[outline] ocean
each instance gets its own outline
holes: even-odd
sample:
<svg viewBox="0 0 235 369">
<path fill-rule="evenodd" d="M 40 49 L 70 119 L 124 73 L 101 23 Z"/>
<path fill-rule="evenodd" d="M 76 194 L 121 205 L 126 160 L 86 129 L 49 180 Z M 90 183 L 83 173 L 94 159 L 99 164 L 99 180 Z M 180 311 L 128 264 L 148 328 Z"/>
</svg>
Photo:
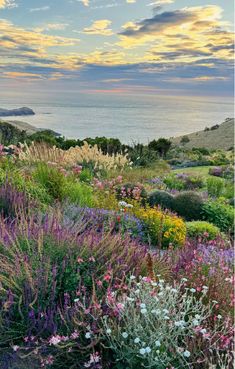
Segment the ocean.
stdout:
<svg viewBox="0 0 235 369">
<path fill-rule="evenodd" d="M 9 109 L 25 106 L 32 108 L 35 112 L 36 116 L 18 117 L 9 117 L 8 120 L 21 120 L 40 128 L 52 129 L 68 138 L 76 138 L 83 139 L 87 137 L 105 136 L 119 138 L 122 142 L 130 144 L 134 142 L 146 143 L 153 139 L 176 136 L 190 133 L 213 125 L 222 123 L 226 118 L 234 116 L 233 100 L 228 98 L 182 97 L 173 97 L 153 95 L 83 94 L 73 93 L 52 93 L 27 96 L 23 94 L 12 97 L 6 96 L 0 98 L 0 107 Z"/>
</svg>

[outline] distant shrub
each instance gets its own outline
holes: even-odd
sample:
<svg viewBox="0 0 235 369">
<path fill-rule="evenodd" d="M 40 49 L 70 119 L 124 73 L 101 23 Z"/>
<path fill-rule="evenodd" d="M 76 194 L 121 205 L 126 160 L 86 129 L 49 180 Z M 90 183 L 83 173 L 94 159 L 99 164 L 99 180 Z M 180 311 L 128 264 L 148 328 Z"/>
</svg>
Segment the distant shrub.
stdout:
<svg viewBox="0 0 235 369">
<path fill-rule="evenodd" d="M 165 191 L 155 190 L 157 191 L 151 192 L 148 196 L 148 204 L 152 207 L 158 206 L 159 204 L 162 208 L 171 209 L 172 209 L 174 199 L 172 195 Z"/>
<path fill-rule="evenodd" d="M 180 143 L 185 144 L 189 142 L 190 142 L 190 140 L 188 136 L 183 136 L 180 141 Z"/>
<path fill-rule="evenodd" d="M 169 189 L 183 190 L 184 188 L 184 182 L 179 178 L 175 175 L 173 174 L 171 174 L 169 175 L 163 179 L 163 181 Z"/>
<path fill-rule="evenodd" d="M 79 177 L 80 181 L 85 182 L 86 182 L 90 183 L 93 178 L 93 174 L 92 171 L 89 170 L 89 168 L 84 168 L 80 173 Z"/>
<path fill-rule="evenodd" d="M 200 237 L 208 240 L 212 240 L 216 238 L 220 233 L 220 229 L 214 225 L 205 221 L 191 221 L 193 222 L 188 222 L 186 223 L 187 233 L 188 237 L 195 238 L 196 238 Z"/>
<path fill-rule="evenodd" d="M 192 190 L 198 188 L 202 188 L 204 184 L 203 179 L 199 176 L 190 175 L 186 173 L 178 173 L 176 174 L 172 174 L 164 178 L 164 182 L 167 186 L 169 189 L 184 190 Z"/>
<path fill-rule="evenodd" d="M 218 197 L 222 195 L 224 187 L 224 181 L 220 178 L 213 177 L 209 177 L 207 180 L 207 190 L 209 195 L 213 197 Z"/>
<path fill-rule="evenodd" d="M 210 200 L 205 203 L 202 208 L 202 217 L 207 221 L 217 226 L 221 231 L 226 232 L 233 233 L 234 231 L 234 208 L 231 206 L 226 204 L 219 200 L 213 201 Z"/>
<path fill-rule="evenodd" d="M 187 220 L 196 220 L 201 219 L 201 213 L 202 209 L 203 201 L 202 197 L 198 194 L 192 191 L 188 191 L 179 194 L 175 196 L 173 207 L 173 211 L 174 209 L 179 215 L 183 217 Z"/>
<path fill-rule="evenodd" d="M 180 246 L 184 244 L 186 233 L 186 227 L 184 222 L 182 219 L 175 215 L 157 208 L 149 208 L 145 209 L 140 207 L 135 213 L 138 218 L 142 219 L 146 227 L 146 241 L 149 240 L 152 245 L 156 245 L 160 248 L 161 247 L 167 248 L 171 244 L 174 246 Z"/>
<path fill-rule="evenodd" d="M 209 129 L 212 130 L 210 131 L 215 130 L 219 128 L 219 125 L 217 124 L 213 126 Z"/>
<path fill-rule="evenodd" d="M 209 169 L 209 174 L 213 176 L 219 177 L 227 179 L 233 179 L 234 175 L 234 170 L 233 166 L 229 166 L 231 165 L 227 166 L 223 166 L 215 167 Z"/>
</svg>

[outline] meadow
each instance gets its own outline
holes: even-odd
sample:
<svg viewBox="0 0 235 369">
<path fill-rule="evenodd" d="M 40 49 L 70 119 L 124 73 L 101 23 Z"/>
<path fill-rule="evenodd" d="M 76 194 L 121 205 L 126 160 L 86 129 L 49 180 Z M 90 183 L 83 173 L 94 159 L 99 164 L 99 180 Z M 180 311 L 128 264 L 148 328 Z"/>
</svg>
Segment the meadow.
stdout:
<svg viewBox="0 0 235 369">
<path fill-rule="evenodd" d="M 233 151 L 198 149 L 171 146 L 167 141 L 155 141 L 146 146 L 137 145 L 133 148 L 122 147 L 112 140 L 106 148 L 103 140 L 55 145 L 42 135 L 36 141 L 0 148 L 0 369 L 77 369 L 81 368 L 106 369 L 142 368 L 169 369 L 233 369 L 233 319 L 234 299 L 233 292 L 234 234 Z"/>
</svg>

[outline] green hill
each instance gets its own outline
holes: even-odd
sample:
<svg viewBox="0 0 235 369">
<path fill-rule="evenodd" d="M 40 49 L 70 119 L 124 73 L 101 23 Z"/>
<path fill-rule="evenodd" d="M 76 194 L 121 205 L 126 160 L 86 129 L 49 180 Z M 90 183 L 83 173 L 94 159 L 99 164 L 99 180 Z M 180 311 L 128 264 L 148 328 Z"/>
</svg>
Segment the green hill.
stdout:
<svg viewBox="0 0 235 369">
<path fill-rule="evenodd" d="M 222 149 L 227 150 L 234 146 L 234 118 L 227 118 L 222 124 L 214 126 L 210 128 L 205 128 L 205 130 L 196 132 L 182 136 L 171 138 L 172 143 L 177 146 L 183 146 L 190 149 L 194 147 L 204 147 L 210 149 Z"/>
</svg>

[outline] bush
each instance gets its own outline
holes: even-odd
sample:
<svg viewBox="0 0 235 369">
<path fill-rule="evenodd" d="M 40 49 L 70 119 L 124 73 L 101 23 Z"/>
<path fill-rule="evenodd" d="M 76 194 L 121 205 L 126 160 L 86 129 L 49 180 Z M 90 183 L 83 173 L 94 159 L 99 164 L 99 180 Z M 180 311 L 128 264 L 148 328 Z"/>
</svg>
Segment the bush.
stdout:
<svg viewBox="0 0 235 369">
<path fill-rule="evenodd" d="M 157 208 L 153 208 L 149 209 L 140 208 L 133 211 L 138 218 L 142 219 L 146 227 L 145 231 L 146 235 L 146 241 L 150 241 L 151 245 L 158 246 L 158 249 L 162 247 L 167 248 L 171 244 L 174 246 L 181 246 L 185 242 L 186 232 L 186 227 L 184 221 L 180 218 L 175 215 Z"/>
<path fill-rule="evenodd" d="M 53 166 L 52 164 L 48 165 L 44 163 L 40 163 L 37 167 L 33 174 L 33 178 L 41 184 L 47 191 L 50 196 L 57 200 L 63 200 L 65 194 L 66 180 L 64 175 L 58 168 Z"/>
<path fill-rule="evenodd" d="M 222 195 L 224 187 L 224 182 L 221 178 L 211 177 L 207 179 L 207 190 L 209 195 L 213 197 L 218 197 Z"/>
<path fill-rule="evenodd" d="M 203 201 L 202 197 L 198 194 L 192 191 L 186 191 L 188 192 L 183 192 L 175 196 L 172 210 L 175 210 L 179 215 L 183 217 L 187 220 L 197 220 L 201 219 L 201 213 L 202 209 Z"/>
<path fill-rule="evenodd" d="M 172 174 L 163 179 L 165 184 L 166 184 L 169 189 L 184 190 L 191 190 L 199 188 L 202 188 L 204 184 L 202 178 L 198 176 L 189 175 L 185 173 L 179 173 L 177 174 Z"/>
<path fill-rule="evenodd" d="M 226 232 L 233 233 L 234 231 L 234 209 L 232 206 L 228 205 L 223 202 L 219 200 L 213 201 L 210 200 L 205 203 L 202 208 L 202 215 L 203 219 L 217 226 L 221 231 Z"/>
<path fill-rule="evenodd" d="M 103 331 L 106 337 L 108 347 L 113 354 L 118 364 L 111 368 L 122 369 L 151 368 L 155 369 L 176 368 L 209 368 L 208 362 L 214 352 L 224 352 L 219 347 L 218 340 L 212 340 L 214 336 L 218 337 L 221 331 L 219 323 L 211 327 L 207 325 L 214 316 L 214 304 L 203 305 L 203 299 L 196 297 L 194 288 L 190 289 L 184 285 L 183 280 L 179 283 L 175 283 L 174 288 L 161 279 L 159 283 L 144 278 L 139 280 L 130 279 L 126 293 L 121 296 L 117 291 L 112 295 L 112 299 L 107 297 L 106 302 L 109 308 L 109 315 L 103 318 Z M 229 329 L 224 327 L 223 334 L 227 335 Z M 199 366 L 191 366 L 192 363 L 200 362 Z M 207 352 L 207 358 L 205 363 L 205 352 Z"/>
<path fill-rule="evenodd" d="M 63 198 L 66 199 L 71 203 L 73 203 L 79 205 L 83 207 L 85 206 L 92 207 L 94 206 L 94 198 L 93 191 L 92 187 L 87 184 L 79 182 L 75 182 L 71 180 L 67 179 L 63 191 Z"/>
<path fill-rule="evenodd" d="M 148 204 L 152 207 L 158 206 L 159 204 L 162 208 L 171 209 L 172 209 L 174 199 L 172 195 L 165 191 L 156 190 L 148 195 Z"/>
<path fill-rule="evenodd" d="M 194 221 L 190 222 L 187 222 L 186 225 L 187 231 L 187 235 L 192 238 L 196 238 L 200 237 L 208 240 L 212 240 L 216 238 L 219 234 L 220 232 L 219 228 L 212 224 L 204 221 Z"/>
</svg>

